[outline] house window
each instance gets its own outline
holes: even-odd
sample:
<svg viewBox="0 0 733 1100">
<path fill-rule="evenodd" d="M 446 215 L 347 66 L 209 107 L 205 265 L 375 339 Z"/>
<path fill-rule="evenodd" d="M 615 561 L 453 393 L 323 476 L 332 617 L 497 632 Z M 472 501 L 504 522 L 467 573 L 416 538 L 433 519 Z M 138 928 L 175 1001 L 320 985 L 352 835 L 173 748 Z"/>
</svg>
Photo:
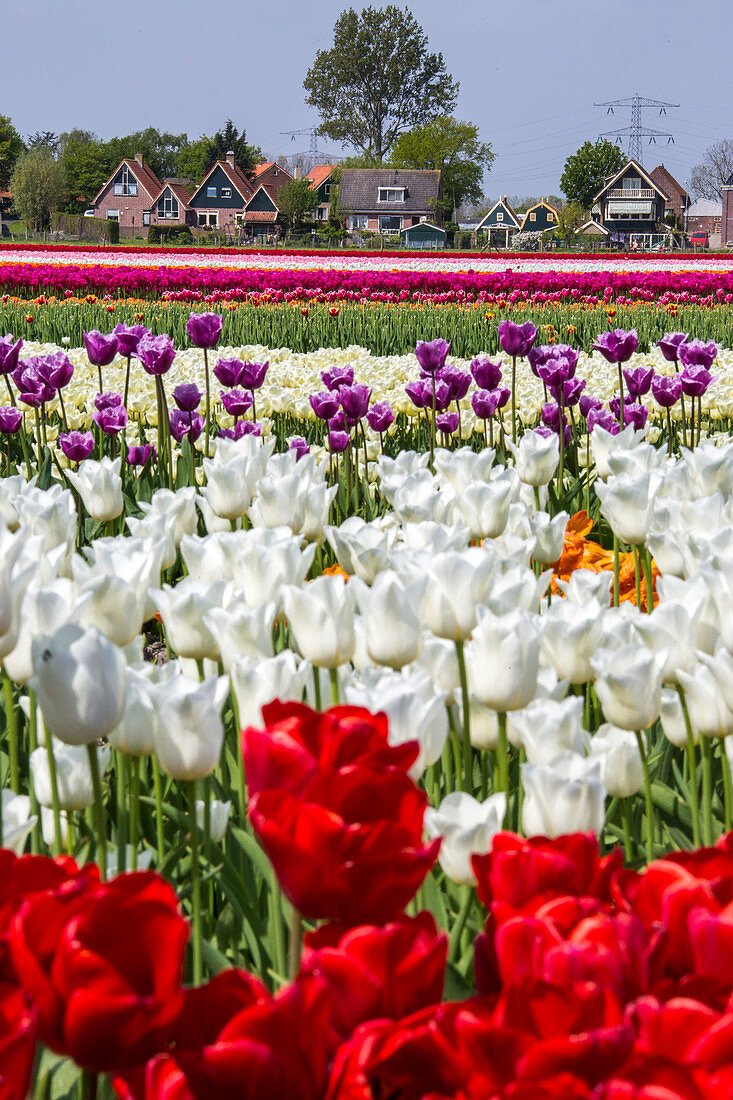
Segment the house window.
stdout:
<svg viewBox="0 0 733 1100">
<path fill-rule="evenodd" d="M 198 227 L 218 227 L 218 212 L 206 211 L 200 211 L 198 214 Z"/>
<path fill-rule="evenodd" d="M 132 174 L 124 164 L 117 181 L 114 185 L 114 192 L 115 196 L 137 196 L 138 191 L 137 182 Z"/>
<path fill-rule="evenodd" d="M 639 190 L 641 187 L 641 179 L 637 177 L 628 177 L 623 179 L 623 190 Z"/>
<path fill-rule="evenodd" d="M 158 207 L 158 217 L 162 219 L 173 220 L 177 219 L 179 215 L 179 206 L 178 201 L 172 193 L 167 193 L 159 200 Z"/>
<path fill-rule="evenodd" d="M 535 222 L 536 220 L 536 213 L 530 213 L 529 218 L 530 222 Z"/>
<path fill-rule="evenodd" d="M 206 191 L 206 196 L 216 198 L 217 196 L 217 190 L 216 186 L 207 186 Z"/>
<path fill-rule="evenodd" d="M 547 216 L 547 220 L 548 222 L 552 222 L 554 220 L 554 216 L 552 213 L 548 213 Z"/>
<path fill-rule="evenodd" d="M 398 234 L 402 227 L 402 217 L 395 215 L 379 216 L 379 229 L 381 234 Z"/>
<path fill-rule="evenodd" d="M 232 197 L 232 193 L 231 188 L 222 188 L 221 193 L 221 197 L 230 199 Z"/>
<path fill-rule="evenodd" d="M 151 211 L 143 211 L 142 218 L 142 222 L 143 226 L 149 226 L 151 219 Z"/>
<path fill-rule="evenodd" d="M 366 214 L 358 214 L 356 215 L 351 215 L 348 220 L 349 224 L 349 229 L 352 230 L 367 229 L 368 217 Z"/>
<path fill-rule="evenodd" d="M 379 187 L 379 203 L 401 203 L 405 201 L 405 188 L 383 188 Z"/>
<path fill-rule="evenodd" d="M 328 199 L 330 196 L 332 184 L 328 182 L 324 184 L 323 192 L 324 190 L 324 199 Z"/>
<path fill-rule="evenodd" d="M 106 209 L 106 216 L 108 220 L 119 221 L 119 209 Z"/>
<path fill-rule="evenodd" d="M 502 212 L 497 212 L 496 219 L 500 222 L 504 220 L 504 213 Z"/>
</svg>

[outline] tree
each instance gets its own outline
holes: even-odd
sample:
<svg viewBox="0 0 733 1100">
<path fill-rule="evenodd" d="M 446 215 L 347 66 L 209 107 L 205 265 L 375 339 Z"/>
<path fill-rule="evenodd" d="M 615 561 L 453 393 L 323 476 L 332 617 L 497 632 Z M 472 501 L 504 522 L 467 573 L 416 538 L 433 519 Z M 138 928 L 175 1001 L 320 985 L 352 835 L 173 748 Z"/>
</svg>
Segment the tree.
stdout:
<svg viewBox="0 0 733 1100">
<path fill-rule="evenodd" d="M 188 141 L 186 133 L 174 134 L 160 131 L 152 126 L 122 137 L 112 139 L 106 143 L 115 166 L 124 158 L 133 158 L 140 152 L 148 166 L 160 180 L 176 176 L 180 152 Z"/>
<path fill-rule="evenodd" d="M 203 179 L 210 164 L 209 160 L 211 141 L 208 137 L 202 136 L 197 141 L 189 142 L 181 149 L 178 159 L 176 174 L 182 178 L 192 180 L 199 184 Z"/>
<path fill-rule="evenodd" d="M 733 139 L 722 139 L 712 145 L 706 150 L 703 161 L 692 169 L 690 180 L 690 186 L 696 197 L 702 197 L 714 201 L 722 201 L 722 187 L 733 172 Z"/>
<path fill-rule="evenodd" d="M 25 150 L 25 146 L 21 137 L 13 125 L 10 117 L 0 115 L 0 189 L 8 189 L 10 178 L 18 158 Z"/>
<path fill-rule="evenodd" d="M 280 212 L 288 218 L 290 228 L 294 229 L 297 223 L 303 221 L 304 217 L 318 205 L 318 196 L 311 186 L 308 180 L 302 178 L 293 180 L 279 192 L 277 201 Z"/>
<path fill-rule="evenodd" d="M 10 181 L 10 186 L 14 196 L 14 205 L 25 221 L 37 231 L 42 231 L 49 228 L 52 212 L 59 208 L 65 196 L 66 186 L 63 165 L 53 157 L 52 150 L 43 146 L 23 153 L 17 162 Z"/>
<path fill-rule="evenodd" d="M 568 241 L 574 239 L 577 230 L 581 228 L 587 220 L 585 207 L 577 201 L 572 201 L 558 210 L 558 223 L 555 232 L 556 239 Z"/>
<path fill-rule="evenodd" d="M 42 132 L 38 131 L 28 137 L 27 146 L 30 149 L 41 147 L 47 147 L 51 149 L 54 154 L 56 154 L 59 142 L 59 138 L 54 132 L 48 131 Z"/>
<path fill-rule="evenodd" d="M 626 160 L 620 148 L 615 144 L 604 139 L 600 139 L 595 142 L 587 141 L 573 154 L 566 161 L 560 184 L 562 190 L 569 202 L 578 202 L 586 211 L 591 209 L 595 196 L 602 188 L 606 177 L 618 171 L 623 167 Z"/>
<path fill-rule="evenodd" d="M 319 132 L 333 140 L 348 144 L 380 161 L 389 153 L 400 133 L 439 116 L 450 114 L 455 106 L 459 86 L 446 71 L 442 54 L 428 52 L 426 35 L 409 10 L 390 4 L 383 8 L 368 7 L 357 13 L 352 7 L 341 13 L 335 24 L 332 49 L 318 52 L 304 82 L 307 103 L 317 109 L 322 120 Z"/>
<path fill-rule="evenodd" d="M 68 133 L 61 134 L 58 145 L 58 158 L 63 168 L 67 186 L 67 197 L 63 208 L 70 213 L 79 213 L 91 205 L 97 194 L 112 173 L 121 158 L 116 158 L 116 151 L 111 143 L 102 142 L 91 132 L 76 129 Z"/>
<path fill-rule="evenodd" d="M 444 219 L 452 220 L 454 210 L 464 201 L 479 202 L 483 195 L 483 171 L 490 168 L 495 158 L 491 146 L 479 140 L 478 126 L 447 116 L 441 116 L 398 136 L 389 161 L 397 168 L 436 169 L 441 171 Z"/>
<path fill-rule="evenodd" d="M 240 132 L 233 124 L 232 119 L 228 119 L 225 124 L 224 129 L 216 133 L 209 141 L 204 175 L 217 160 L 225 160 L 227 153 L 233 152 L 235 165 L 243 171 L 246 176 L 250 177 L 255 166 L 261 158 L 261 151 L 256 147 L 247 144 L 245 131 Z"/>
</svg>

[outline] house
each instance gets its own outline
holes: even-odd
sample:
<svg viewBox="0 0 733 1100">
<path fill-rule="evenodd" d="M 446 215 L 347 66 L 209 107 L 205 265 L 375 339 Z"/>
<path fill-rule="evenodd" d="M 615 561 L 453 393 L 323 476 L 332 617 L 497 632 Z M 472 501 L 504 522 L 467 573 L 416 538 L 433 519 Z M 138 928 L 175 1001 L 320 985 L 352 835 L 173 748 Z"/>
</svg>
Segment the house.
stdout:
<svg viewBox="0 0 733 1100">
<path fill-rule="evenodd" d="M 233 152 L 228 152 L 224 161 L 219 160 L 211 167 L 199 186 L 190 197 L 190 207 L 195 215 L 195 224 L 201 227 L 226 228 L 241 224 L 248 201 L 252 198 L 255 189 L 240 168 L 236 166 Z"/>
<path fill-rule="evenodd" d="M 257 165 L 254 170 L 251 196 L 248 200 L 242 217 L 239 221 L 248 237 L 272 240 L 279 236 L 281 231 L 278 202 L 280 192 L 293 181 L 293 176 L 283 167 L 274 162 L 268 162 Z"/>
<path fill-rule="evenodd" d="M 488 243 L 496 243 L 507 247 L 513 235 L 520 230 L 520 220 L 510 205 L 505 194 L 497 201 L 478 224 L 475 230 L 476 238 L 485 237 Z"/>
<path fill-rule="evenodd" d="M 95 217 L 117 221 L 122 228 L 134 229 L 150 225 L 154 201 L 161 191 L 163 184 L 145 163 L 142 153 L 137 153 L 134 158 L 124 158 L 96 196 L 92 204 Z"/>
<path fill-rule="evenodd" d="M 159 193 L 154 199 L 152 211 L 152 218 L 153 224 L 169 224 L 195 226 L 197 222 L 196 212 L 192 208 L 190 204 L 190 197 L 187 187 L 182 181 L 174 179 L 166 179 Z"/>
<path fill-rule="evenodd" d="M 629 160 L 620 170 L 606 179 L 604 185 L 593 199 L 599 210 L 597 219 L 608 231 L 612 240 L 618 242 L 626 242 L 631 234 L 650 234 L 658 232 L 657 226 L 663 222 L 665 210 L 670 200 L 666 193 L 635 160 Z"/>
<path fill-rule="evenodd" d="M 318 205 L 313 212 L 314 219 L 319 222 L 328 221 L 330 215 L 332 187 L 336 186 L 333 180 L 333 175 L 336 165 L 329 164 L 325 165 L 317 165 L 303 177 L 310 182 L 311 189 L 317 192 L 318 200 Z"/>
<path fill-rule="evenodd" d="M 603 239 L 608 238 L 610 235 L 608 230 L 593 217 L 576 230 L 576 235 L 588 236 Z"/>
<path fill-rule="evenodd" d="M 351 231 L 367 230 L 384 235 L 399 235 L 402 229 L 424 222 L 430 222 L 439 228 L 442 222 L 441 189 L 441 173 L 436 170 L 423 170 L 380 168 L 376 169 L 343 169 L 339 186 L 339 210 L 345 213 L 347 229 Z"/>
<path fill-rule="evenodd" d="M 445 247 L 447 232 L 444 228 L 436 226 L 428 222 L 419 222 L 410 226 L 403 227 L 400 231 L 400 237 L 403 244 L 410 248 L 417 249 L 435 249 Z"/>
<path fill-rule="evenodd" d="M 702 198 L 696 200 L 687 208 L 687 215 L 686 228 L 688 233 L 699 231 L 707 232 L 709 236 L 709 242 L 712 247 L 719 247 L 721 242 L 721 233 L 723 206 L 722 202 L 716 202 Z"/>
<path fill-rule="evenodd" d="M 665 219 L 673 218 L 675 224 L 681 226 L 684 220 L 685 213 L 690 201 L 690 196 L 666 168 L 663 164 L 654 168 L 649 174 L 654 183 L 667 195 L 667 203 L 665 209 Z"/>
<path fill-rule="evenodd" d="M 540 202 L 529 208 L 524 215 L 520 228 L 522 232 L 541 232 L 556 229 L 558 224 L 558 210 L 547 203 L 543 197 Z"/>
</svg>

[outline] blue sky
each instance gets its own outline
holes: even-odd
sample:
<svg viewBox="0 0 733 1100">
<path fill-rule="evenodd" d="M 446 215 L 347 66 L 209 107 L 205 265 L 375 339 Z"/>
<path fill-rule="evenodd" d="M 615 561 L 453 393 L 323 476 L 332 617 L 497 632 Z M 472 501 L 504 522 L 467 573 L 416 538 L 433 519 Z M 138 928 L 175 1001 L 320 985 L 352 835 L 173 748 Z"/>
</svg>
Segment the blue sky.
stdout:
<svg viewBox="0 0 733 1100">
<path fill-rule="evenodd" d="M 653 109 L 644 113 L 645 125 L 675 133 L 675 144 L 644 145 L 643 160 L 647 169 L 663 162 L 684 185 L 709 143 L 733 135 L 733 76 L 719 43 L 729 41 L 732 19 L 729 0 L 480 0 L 413 0 L 409 7 L 461 86 L 456 115 L 479 124 L 482 139 L 492 143 L 498 157 L 485 182 L 488 195 L 557 193 L 564 160 L 586 139 L 595 139 L 600 131 L 629 125 L 627 111 L 609 118 L 593 102 L 640 95 L 681 104 L 661 119 Z M 10 115 L 22 134 L 48 129 L 58 132 L 78 126 L 108 137 L 152 125 L 194 137 L 217 130 L 228 116 L 262 149 L 276 156 L 308 148 L 307 134 L 293 141 L 280 133 L 318 124 L 317 112 L 305 106 L 302 81 L 318 49 L 330 47 L 334 22 L 346 4 L 341 0 L 302 3 L 285 0 L 217 0 L 209 5 L 198 0 L 2 0 L 3 59 L 0 68 L 0 112 Z"/>
</svg>

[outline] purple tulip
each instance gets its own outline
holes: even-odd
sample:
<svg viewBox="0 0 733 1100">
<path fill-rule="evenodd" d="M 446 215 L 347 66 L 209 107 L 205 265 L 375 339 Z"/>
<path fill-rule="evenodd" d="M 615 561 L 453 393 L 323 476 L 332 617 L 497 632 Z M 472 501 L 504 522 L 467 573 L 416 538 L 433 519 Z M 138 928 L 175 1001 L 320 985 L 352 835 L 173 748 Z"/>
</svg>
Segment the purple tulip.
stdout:
<svg viewBox="0 0 733 1100">
<path fill-rule="evenodd" d="M 241 425 L 241 436 L 251 435 L 259 437 L 262 432 L 262 424 L 248 420 L 245 421 L 239 421 L 239 425 Z"/>
<path fill-rule="evenodd" d="M 242 360 L 235 358 L 230 359 L 218 359 L 213 369 L 214 375 L 223 386 L 230 388 L 238 385 L 244 368 L 244 364 Z"/>
<path fill-rule="evenodd" d="M 129 326 L 123 323 L 119 323 L 114 328 L 112 334 L 117 338 L 119 354 L 126 358 L 129 358 L 136 354 L 138 344 L 141 337 L 149 334 L 149 330 L 145 326 L 137 324 Z"/>
<path fill-rule="evenodd" d="M 345 416 L 355 423 L 362 419 L 367 412 L 372 391 L 370 387 L 362 383 L 357 383 L 351 386 L 342 387 L 338 394 Z"/>
<path fill-rule="evenodd" d="M 0 407 L 0 433 L 7 434 L 15 434 L 20 428 L 23 418 L 23 413 L 13 405 Z"/>
<path fill-rule="evenodd" d="M 18 366 L 13 374 L 13 378 L 19 390 L 19 399 L 34 408 L 38 408 L 55 396 L 55 390 L 46 384 L 40 376 L 37 369 L 38 359 L 29 359 Z"/>
<path fill-rule="evenodd" d="M 336 393 L 326 390 L 309 396 L 309 401 L 315 414 L 319 419 L 330 420 L 336 413 L 340 406 L 338 396 Z"/>
<path fill-rule="evenodd" d="M 480 389 L 487 390 L 492 390 L 498 386 L 502 377 L 502 368 L 501 361 L 493 361 L 485 356 L 480 356 L 471 360 L 470 367 L 470 371 L 476 384 Z"/>
<path fill-rule="evenodd" d="M 349 431 L 351 426 L 347 421 L 342 410 L 339 408 L 333 417 L 330 418 L 327 423 L 330 431 Z"/>
<path fill-rule="evenodd" d="M 692 397 L 701 397 L 716 379 L 703 364 L 690 364 L 685 366 L 679 377 L 683 393 Z"/>
<path fill-rule="evenodd" d="M 289 443 L 288 450 L 292 450 L 296 452 L 296 461 L 298 461 L 307 454 L 309 453 L 310 447 L 306 440 L 302 437 L 293 437 Z"/>
<path fill-rule="evenodd" d="M 328 432 L 328 441 L 329 449 L 335 453 L 341 453 L 348 447 L 350 438 L 349 433 L 335 430 Z"/>
<path fill-rule="evenodd" d="M 501 409 L 505 407 L 509 401 L 511 394 L 509 387 L 501 386 L 495 390 L 498 398 L 497 403 L 497 408 Z"/>
<path fill-rule="evenodd" d="M 618 420 L 608 409 L 602 407 L 589 409 L 587 420 L 588 431 L 592 432 L 597 426 L 611 434 L 615 435 L 619 433 L 620 427 Z"/>
<path fill-rule="evenodd" d="M 170 434 L 180 443 L 186 435 L 192 444 L 199 438 L 206 422 L 198 413 L 190 413 L 175 409 L 170 414 Z"/>
<path fill-rule="evenodd" d="M 586 379 L 581 379 L 574 377 L 563 382 L 562 387 L 557 387 L 553 388 L 553 393 L 557 401 L 558 394 L 562 393 L 562 401 L 563 407 L 573 407 L 579 403 L 582 394 L 587 384 Z"/>
<path fill-rule="evenodd" d="M 65 353 L 60 351 L 48 355 L 38 360 L 37 371 L 42 380 L 56 392 L 66 386 L 73 376 L 74 368 L 72 364 Z"/>
<path fill-rule="evenodd" d="M 21 338 L 14 342 L 14 338 L 10 333 L 3 338 L 0 338 L 0 374 L 6 375 L 11 373 L 17 368 L 19 353 L 23 345 Z"/>
<path fill-rule="evenodd" d="M 135 467 L 144 467 L 149 463 L 154 464 L 157 460 L 157 450 L 155 446 L 149 443 L 142 445 L 128 447 L 127 460 L 128 465 Z"/>
<path fill-rule="evenodd" d="M 551 438 L 555 437 L 557 433 L 546 425 L 544 424 L 539 424 L 534 430 L 535 434 L 539 435 L 545 438 Z"/>
<path fill-rule="evenodd" d="M 679 375 L 666 376 L 662 375 L 657 375 L 652 379 L 651 388 L 651 392 L 656 402 L 663 408 L 671 408 L 680 398 L 682 391 L 682 383 Z"/>
<path fill-rule="evenodd" d="M 122 407 L 123 402 L 123 398 L 122 394 L 111 392 L 100 393 L 95 396 L 94 401 L 95 407 L 99 413 L 107 409 Z"/>
<path fill-rule="evenodd" d="M 542 363 L 538 364 L 537 369 L 537 376 L 549 387 L 556 387 L 561 385 L 571 378 L 574 373 L 575 368 L 575 364 L 566 358 L 553 356 L 548 358 Z"/>
<path fill-rule="evenodd" d="M 514 358 L 520 358 L 525 357 L 536 340 L 537 334 L 537 329 L 530 321 L 526 322 L 521 325 L 517 325 L 509 320 L 505 319 L 498 324 L 498 333 L 501 347 L 506 354 Z"/>
<path fill-rule="evenodd" d="M 225 410 L 231 415 L 238 417 L 242 416 L 253 406 L 253 398 L 252 393 L 246 390 L 238 389 L 234 389 L 228 392 L 220 391 L 220 396 Z"/>
<path fill-rule="evenodd" d="M 321 377 L 322 381 L 329 391 L 337 391 L 343 386 L 351 386 L 354 382 L 354 371 L 351 365 L 347 364 L 342 367 L 337 366 L 322 372 Z"/>
<path fill-rule="evenodd" d="M 203 395 L 195 383 L 184 383 L 177 386 L 173 391 L 173 399 L 179 410 L 186 412 L 192 412 L 198 410 Z"/>
<path fill-rule="evenodd" d="M 415 350 L 415 354 L 423 371 L 433 375 L 444 366 L 451 344 L 440 337 L 430 342 L 418 341 Z"/>
<path fill-rule="evenodd" d="M 498 389 L 490 390 L 480 389 L 473 393 L 471 399 L 472 408 L 476 416 L 485 420 L 491 419 L 494 415 L 498 407 L 499 397 L 499 393 Z"/>
<path fill-rule="evenodd" d="M 593 348 L 599 351 L 608 362 L 618 364 L 628 361 L 638 347 L 638 336 L 636 330 L 629 331 L 619 329 L 609 332 L 601 333 L 592 344 Z"/>
<path fill-rule="evenodd" d="M 405 385 L 405 392 L 417 409 L 423 409 L 432 404 L 432 395 L 430 391 L 426 391 L 425 380 L 421 379 L 417 381 L 409 383 Z"/>
<path fill-rule="evenodd" d="M 118 340 L 112 333 L 106 335 L 96 330 L 91 331 L 83 333 L 83 340 L 90 363 L 95 366 L 102 367 L 112 362 L 118 351 Z"/>
<path fill-rule="evenodd" d="M 649 408 L 639 403 L 626 403 L 624 409 L 624 419 L 625 425 L 632 424 L 637 431 L 645 427 L 649 414 Z"/>
<path fill-rule="evenodd" d="M 259 389 L 263 385 L 269 366 L 269 361 L 263 363 L 245 362 L 238 383 L 243 388 L 249 390 Z"/>
<path fill-rule="evenodd" d="M 374 404 L 366 414 L 367 421 L 372 430 L 381 434 L 387 430 L 395 420 L 395 414 L 389 402 L 385 400 Z"/>
<path fill-rule="evenodd" d="M 103 409 L 94 413 L 92 417 L 93 421 L 98 425 L 105 434 L 116 435 L 124 429 L 128 421 L 128 414 L 126 408 L 120 405 Z"/>
<path fill-rule="evenodd" d="M 459 401 L 465 397 L 471 384 L 471 375 L 452 364 L 443 367 L 440 373 L 440 380 L 449 386 L 452 401 Z"/>
<path fill-rule="evenodd" d="M 688 341 L 688 335 L 681 332 L 676 332 L 672 333 L 666 333 L 657 343 L 665 359 L 670 362 L 677 363 L 679 358 L 679 351 L 680 345 Z"/>
<path fill-rule="evenodd" d="M 166 373 L 170 369 L 176 353 L 172 339 L 166 335 L 154 336 L 149 333 L 141 337 L 138 343 L 136 354 L 146 372 L 154 376 L 160 376 Z"/>
<path fill-rule="evenodd" d="M 653 368 L 640 366 L 635 368 L 628 368 L 623 370 L 623 376 L 626 381 L 628 394 L 632 396 L 642 396 L 649 392 L 654 374 Z"/>
<path fill-rule="evenodd" d="M 681 344 L 679 348 L 679 360 L 685 367 L 700 366 L 709 370 L 718 353 L 718 347 L 714 341 L 704 342 L 697 339 L 693 339 Z"/>
<path fill-rule="evenodd" d="M 540 367 L 547 367 L 560 360 L 564 363 L 561 373 L 565 373 L 567 378 L 574 376 L 579 358 L 579 352 L 568 345 L 561 344 L 559 345 L 542 345 L 528 349 L 527 358 L 532 371 L 538 379 L 543 377 L 540 371 Z"/>
<path fill-rule="evenodd" d="M 223 320 L 221 315 L 213 313 L 191 314 L 186 324 L 186 331 L 193 345 L 203 349 L 213 349 L 218 342 L 222 329 Z"/>
<path fill-rule="evenodd" d="M 458 429 L 459 421 L 459 415 L 455 412 L 444 412 L 436 416 L 436 429 L 446 435 L 451 435 Z"/>
<path fill-rule="evenodd" d="M 599 410 L 603 408 L 603 401 L 598 397 L 585 393 L 581 395 L 578 403 L 580 412 L 583 417 L 588 418 L 591 410 Z"/>
<path fill-rule="evenodd" d="M 435 408 L 438 412 L 446 411 L 451 401 L 452 397 L 450 386 L 438 379 L 426 379 L 424 383 L 426 393 L 428 396 L 428 407 L 433 407 L 433 393 Z"/>
<path fill-rule="evenodd" d="M 91 454 L 94 449 L 94 438 L 91 432 L 86 432 L 72 431 L 71 433 L 59 433 L 59 444 L 63 452 L 69 460 L 77 463 L 87 458 Z"/>
<path fill-rule="evenodd" d="M 541 418 L 543 423 L 558 433 L 560 422 L 562 418 L 563 425 L 567 425 L 567 419 L 563 412 L 561 416 L 561 410 L 559 405 L 553 402 L 548 402 L 542 406 L 541 413 Z"/>
</svg>

